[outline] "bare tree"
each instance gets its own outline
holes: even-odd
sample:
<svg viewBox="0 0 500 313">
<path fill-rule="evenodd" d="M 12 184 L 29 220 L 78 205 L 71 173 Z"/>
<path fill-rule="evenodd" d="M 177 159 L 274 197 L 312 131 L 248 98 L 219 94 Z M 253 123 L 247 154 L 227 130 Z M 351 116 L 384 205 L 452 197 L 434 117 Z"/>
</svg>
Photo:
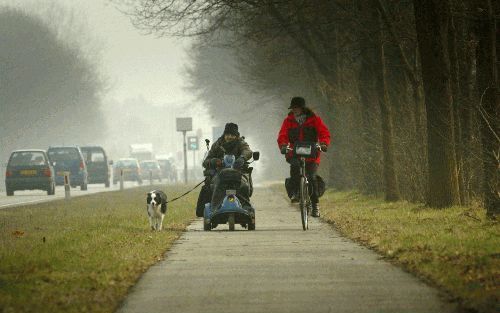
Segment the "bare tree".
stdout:
<svg viewBox="0 0 500 313">
<path fill-rule="evenodd" d="M 477 59 L 477 66 L 478 72 L 477 79 L 477 83 L 480 93 L 480 99 L 478 109 L 480 113 L 480 124 L 484 175 L 483 188 L 483 194 L 484 204 L 487 210 L 488 215 L 494 218 L 500 213 L 500 98 L 498 74 L 497 45 L 499 38 L 497 34 L 496 22 L 493 5 L 491 0 L 477 1 L 482 13 L 478 22 L 478 35 L 479 39 Z"/>
<path fill-rule="evenodd" d="M 425 99 L 427 115 L 428 153 L 429 174 L 428 183 L 428 193 L 427 204 L 434 207 L 446 207 L 459 203 L 458 183 L 454 144 L 454 130 L 450 67 L 448 51 L 448 33 L 450 8 L 449 1 L 435 0 L 414 1 L 419 50 L 422 62 L 422 72 L 425 94 Z"/>
</svg>

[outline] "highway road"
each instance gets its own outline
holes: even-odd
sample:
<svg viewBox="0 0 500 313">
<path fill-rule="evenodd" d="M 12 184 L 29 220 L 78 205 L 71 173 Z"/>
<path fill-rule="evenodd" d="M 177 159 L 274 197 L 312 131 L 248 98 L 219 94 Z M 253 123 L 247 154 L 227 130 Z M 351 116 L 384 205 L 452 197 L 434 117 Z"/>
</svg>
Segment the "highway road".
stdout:
<svg viewBox="0 0 500 313">
<path fill-rule="evenodd" d="M 15 191 L 13 196 L 6 196 L 5 192 L 0 193 L 0 209 L 21 205 L 28 204 L 46 202 L 64 198 L 65 196 L 64 186 L 57 186 L 55 195 L 49 197 L 46 192 L 41 190 L 25 191 Z M 87 195 L 95 193 L 112 191 L 115 190 L 119 190 L 120 186 L 119 183 L 115 185 L 112 184 L 109 188 L 105 188 L 103 184 L 88 184 L 88 191 L 81 191 L 79 187 L 75 188 L 71 188 L 70 192 L 72 197 Z M 136 182 L 124 182 L 124 188 L 131 188 L 139 186 Z M 143 185 L 149 184 L 149 181 L 145 181 Z M 156 180 L 152 183 L 158 183 Z"/>
</svg>

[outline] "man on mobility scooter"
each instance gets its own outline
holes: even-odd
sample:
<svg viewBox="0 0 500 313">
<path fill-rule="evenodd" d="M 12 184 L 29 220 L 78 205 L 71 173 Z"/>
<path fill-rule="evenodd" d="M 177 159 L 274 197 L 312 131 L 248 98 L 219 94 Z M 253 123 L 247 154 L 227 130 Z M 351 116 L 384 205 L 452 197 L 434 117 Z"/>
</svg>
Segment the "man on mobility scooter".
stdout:
<svg viewBox="0 0 500 313">
<path fill-rule="evenodd" d="M 206 178 L 198 199 L 196 211 L 197 217 L 205 217 L 205 230 L 209 230 L 220 224 L 228 223 L 230 230 L 234 230 L 234 224 L 238 223 L 252 231 L 255 227 L 255 212 L 250 203 L 250 199 L 253 189 L 251 177 L 251 173 L 253 168 L 249 167 L 247 161 L 253 157 L 255 161 L 260 157 L 258 152 L 252 153 L 249 146 L 239 134 L 237 125 L 233 123 L 226 123 L 223 135 L 213 144 L 203 163 L 205 169 L 204 174 Z"/>
</svg>

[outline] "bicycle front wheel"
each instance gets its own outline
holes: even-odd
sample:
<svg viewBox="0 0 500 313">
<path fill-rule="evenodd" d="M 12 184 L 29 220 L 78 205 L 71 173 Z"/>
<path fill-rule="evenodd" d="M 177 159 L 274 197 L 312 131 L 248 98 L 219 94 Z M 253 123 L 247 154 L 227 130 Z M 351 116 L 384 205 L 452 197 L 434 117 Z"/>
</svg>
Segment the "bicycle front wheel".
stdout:
<svg viewBox="0 0 500 313">
<path fill-rule="evenodd" d="M 308 192 L 305 177 L 301 177 L 300 180 L 300 191 L 299 189 L 300 195 L 300 204 L 301 218 L 303 229 L 304 231 L 308 229 L 308 219 L 307 204 L 307 200 Z"/>
</svg>

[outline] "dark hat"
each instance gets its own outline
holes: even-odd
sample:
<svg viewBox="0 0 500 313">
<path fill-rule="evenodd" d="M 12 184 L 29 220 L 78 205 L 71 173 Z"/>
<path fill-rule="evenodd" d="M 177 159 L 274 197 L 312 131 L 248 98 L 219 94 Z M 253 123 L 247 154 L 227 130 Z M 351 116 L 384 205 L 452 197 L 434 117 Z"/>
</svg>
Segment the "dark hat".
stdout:
<svg viewBox="0 0 500 313">
<path fill-rule="evenodd" d="M 239 137 L 240 135 L 238 131 L 238 125 L 234 123 L 227 123 L 225 126 L 225 128 L 223 134 L 231 134 Z"/>
<path fill-rule="evenodd" d="M 291 100 L 290 107 L 287 109 L 298 108 L 305 108 L 306 105 L 305 100 L 303 97 L 293 97 Z"/>
</svg>

